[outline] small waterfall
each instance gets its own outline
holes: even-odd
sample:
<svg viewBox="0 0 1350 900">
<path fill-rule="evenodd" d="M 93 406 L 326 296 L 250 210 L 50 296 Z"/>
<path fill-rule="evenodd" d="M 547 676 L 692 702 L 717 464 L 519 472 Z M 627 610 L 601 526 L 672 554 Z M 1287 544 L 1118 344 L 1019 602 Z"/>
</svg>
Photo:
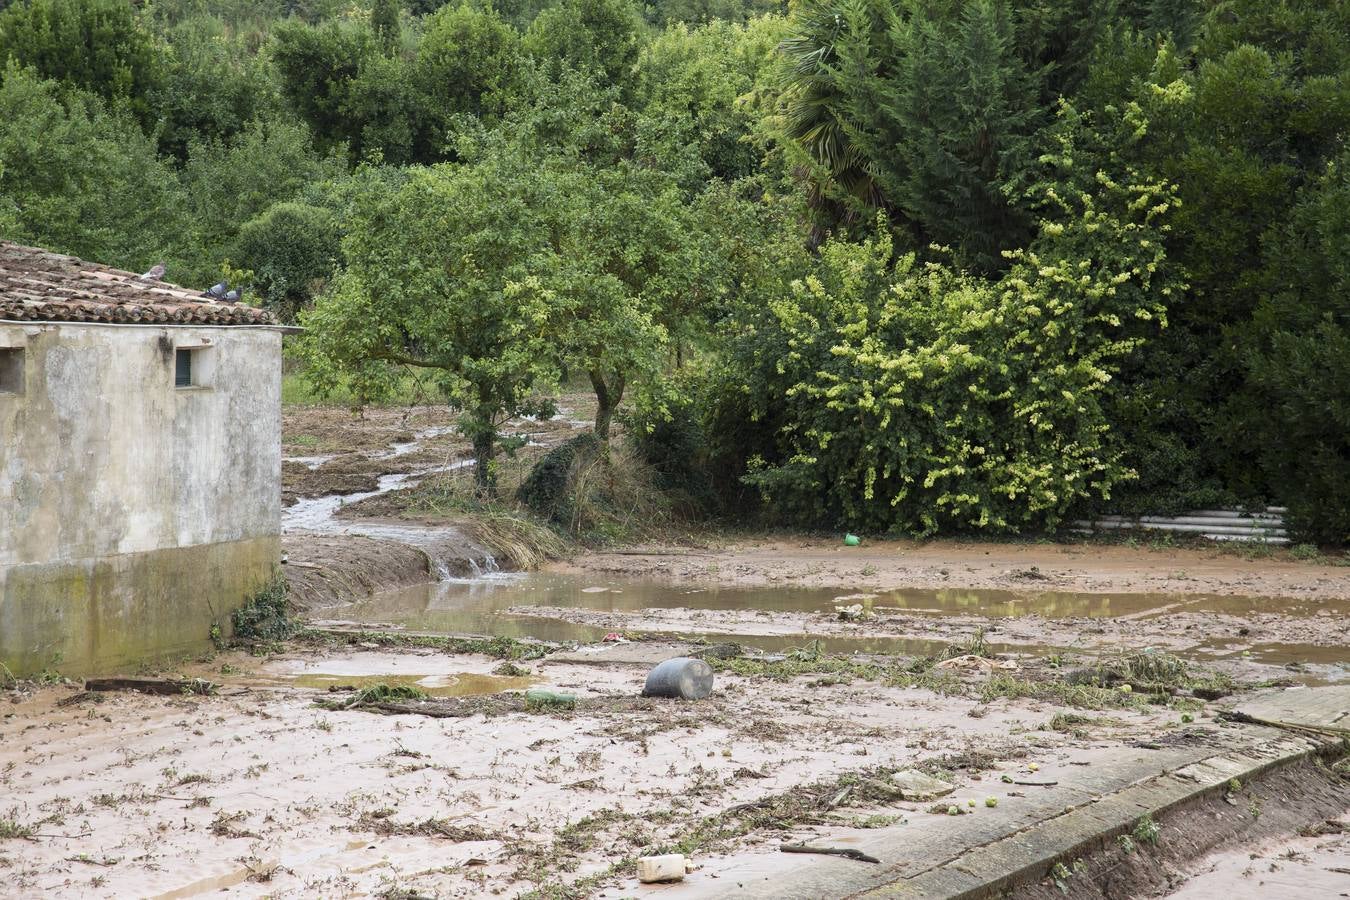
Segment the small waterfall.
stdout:
<svg viewBox="0 0 1350 900">
<path fill-rule="evenodd" d="M 452 574 L 448 566 L 443 560 L 435 559 L 431 559 L 433 572 L 437 580 L 443 582 L 451 579 Z"/>
<path fill-rule="evenodd" d="M 471 558 L 467 560 L 471 578 L 484 578 L 500 572 L 500 569 L 494 557 L 490 554 L 484 554 L 481 560 Z"/>
</svg>

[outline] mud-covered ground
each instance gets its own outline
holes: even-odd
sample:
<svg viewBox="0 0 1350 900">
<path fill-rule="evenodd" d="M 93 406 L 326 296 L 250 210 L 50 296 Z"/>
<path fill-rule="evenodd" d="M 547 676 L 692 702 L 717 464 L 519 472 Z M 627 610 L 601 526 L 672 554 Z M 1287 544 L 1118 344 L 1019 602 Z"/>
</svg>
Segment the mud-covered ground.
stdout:
<svg viewBox="0 0 1350 900">
<path fill-rule="evenodd" d="M 1162 542 L 1137 545 L 1083 542 L 1053 543 L 1004 543 L 946 539 L 926 541 L 866 540 L 860 547 L 844 547 L 838 537 L 720 538 L 711 537 L 701 546 L 673 545 L 626 548 L 620 551 L 583 554 L 558 569 L 620 576 L 685 580 L 728 585 L 758 585 L 842 588 L 860 592 L 901 588 L 965 588 L 1057 592 L 1185 594 L 1217 594 L 1276 598 L 1344 599 L 1350 596 L 1350 558 L 1342 554 L 1317 562 L 1292 559 L 1287 550 L 1225 546 L 1171 547 Z"/>
<path fill-rule="evenodd" d="M 639 892 L 630 860 L 653 849 L 683 848 L 700 866 L 689 882 L 714 886 L 720 869 L 746 854 L 775 853 L 780 840 L 811 839 L 839 846 L 875 827 L 917 828 L 952 808 L 978 816 L 991 796 L 1006 809 L 1071 767 L 1092 765 L 1210 723 L 1213 707 L 1180 697 L 1170 706 L 1136 702 L 1117 693 L 1024 696 L 1055 673 L 950 669 L 911 678 L 889 660 L 885 677 L 853 660 L 837 665 L 802 662 L 799 675 L 775 662 L 724 663 L 712 698 L 695 703 L 638 698 L 647 666 L 582 664 L 572 656 L 503 663 L 492 656 L 412 648 L 394 650 L 359 641 L 355 647 L 293 648 L 263 661 L 237 652 L 181 668 L 181 674 L 210 678 L 221 685 L 215 696 L 82 692 L 77 685 L 23 686 L 0 694 L 0 873 L 12 897 L 144 896 L 185 897 L 228 888 L 231 896 L 508 896 L 570 882 L 579 896 L 630 896 Z M 458 712 L 449 718 L 339 708 L 355 695 L 325 688 L 376 682 L 420 684 Z M 914 766 L 950 780 L 956 791 L 937 802 L 905 802 L 889 785 L 892 770 Z M 454 695 L 519 689 L 532 683 L 572 692 L 580 698 L 576 710 L 526 710 L 517 693 L 458 698 Z"/>
<path fill-rule="evenodd" d="M 377 490 L 380 475 L 406 474 L 415 479 L 460 468 L 471 456 L 470 444 L 457 432 L 453 411 L 441 404 L 406 407 L 369 407 L 358 412 L 339 406 L 287 406 L 283 412 L 283 503 L 289 507 L 302 498 L 361 493 Z M 515 419 L 502 427 L 503 438 L 523 438 L 527 443 L 512 457 L 503 457 L 503 465 L 525 467 L 545 451 L 587 427 L 594 402 L 582 393 L 564 396 L 557 418 L 546 420 Z M 363 507 L 353 505 L 344 510 L 344 515 L 387 515 L 406 511 L 405 504 L 367 501 Z"/>
<path fill-rule="evenodd" d="M 807 642 L 816 638 L 839 650 L 852 646 L 896 652 L 931 652 L 934 646 L 979 640 L 996 651 L 1071 659 L 1076 654 L 1094 654 L 1144 648 L 1163 650 L 1257 680 L 1281 677 L 1284 673 L 1311 674 L 1335 681 L 1350 680 L 1350 600 L 1316 601 L 1314 608 L 1261 609 L 1261 601 L 1220 597 L 1159 599 L 1155 608 L 1110 615 L 1047 615 L 1054 602 L 1032 594 L 1006 603 L 1014 609 L 945 613 L 939 608 L 919 613 L 886 607 L 884 595 L 868 607 L 869 595 L 841 595 L 837 605 L 842 612 L 702 609 L 691 603 L 691 608 L 649 608 L 624 610 L 539 606 L 507 607 L 507 614 L 555 620 L 612 631 L 653 635 L 712 634 L 750 642 L 768 636 Z M 855 616 L 849 608 L 862 607 Z"/>
<path fill-rule="evenodd" d="M 86 694 L 73 684 L 27 685 L 0 694 L 0 877 L 14 896 L 191 896 L 222 889 L 244 896 L 565 896 L 632 896 L 632 857 L 658 850 L 683 849 L 700 865 L 689 881 L 710 889 L 732 864 L 801 838 L 841 847 L 876 828 L 917 828 L 952 809 L 979 816 L 988 797 L 1005 810 L 1070 766 L 1094 766 L 1194 733 L 1218 740 L 1211 697 L 1239 683 L 1311 683 L 1346 679 L 1350 568 L 1272 550 L 1115 544 L 873 541 L 847 549 L 838 538 L 702 533 L 675 543 L 584 553 L 552 564 L 549 576 L 573 579 L 587 602 L 493 601 L 476 582 L 464 587 L 489 614 L 474 630 L 528 636 L 550 625 L 660 639 L 692 634 L 764 649 L 720 666 L 714 697 L 695 704 L 638 698 L 648 664 L 595 664 L 583 651 L 503 664 L 521 644 L 469 642 L 417 648 L 413 622 L 455 613 L 462 599 L 421 586 L 490 562 L 461 509 L 427 502 L 436 479 L 469 477 L 468 450 L 443 407 L 368 410 L 295 406 L 284 420 L 287 567 L 295 594 L 312 619 L 373 594 L 411 596 L 418 608 L 394 627 L 395 638 L 357 638 L 355 646 L 287 646 L 264 660 L 236 653 L 180 668 L 221 684 L 216 695 Z M 1100 662 L 1126 659 L 1145 649 L 1186 659 L 1189 667 L 1167 690 L 1123 691 L 1121 680 L 1087 684 L 1078 676 Z M 586 427 L 584 395 L 556 420 L 507 423 L 526 443 L 506 474 L 517 481 L 537 456 Z M 411 683 L 433 695 L 424 709 L 387 714 L 343 706 L 356 694 L 327 688 Z M 940 802 L 906 802 L 889 787 L 891 771 L 912 765 L 951 780 L 956 793 Z M 825 592 L 827 604 L 709 605 L 697 599 L 704 590 L 753 590 L 766 597 L 789 587 Z M 535 684 L 574 692 L 577 709 L 527 709 L 520 691 Z M 639 581 L 687 598 L 617 604 L 613 598 Z M 955 646 L 983 655 L 959 665 L 934 665 Z M 1232 861 L 1217 856 L 1188 870 L 1216 878 Z"/>
</svg>

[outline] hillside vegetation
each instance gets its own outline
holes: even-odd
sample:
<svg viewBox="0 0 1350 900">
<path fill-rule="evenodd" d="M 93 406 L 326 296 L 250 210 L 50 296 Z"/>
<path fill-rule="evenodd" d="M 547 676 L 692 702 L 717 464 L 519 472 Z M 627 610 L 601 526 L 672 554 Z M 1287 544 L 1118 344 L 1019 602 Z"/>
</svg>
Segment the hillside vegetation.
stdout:
<svg viewBox="0 0 1350 900">
<path fill-rule="evenodd" d="M 308 331 L 297 349 L 311 387 L 378 401 L 417 370 L 455 407 L 476 454 L 479 490 L 492 495 L 500 425 L 512 416 L 549 414 L 556 384 L 580 379 L 594 390 L 602 445 L 616 420 L 665 488 L 697 515 L 759 516 L 777 523 L 905 533 L 1048 531 L 1094 510 L 1167 513 L 1200 506 L 1282 504 L 1300 539 L 1343 544 L 1350 534 L 1350 4 L 1320 0 L 685 0 L 464 0 L 302 0 L 11 0 L 0 12 L 0 236 L 139 271 L 163 260 L 173 281 L 202 287 L 224 278 Z"/>
</svg>

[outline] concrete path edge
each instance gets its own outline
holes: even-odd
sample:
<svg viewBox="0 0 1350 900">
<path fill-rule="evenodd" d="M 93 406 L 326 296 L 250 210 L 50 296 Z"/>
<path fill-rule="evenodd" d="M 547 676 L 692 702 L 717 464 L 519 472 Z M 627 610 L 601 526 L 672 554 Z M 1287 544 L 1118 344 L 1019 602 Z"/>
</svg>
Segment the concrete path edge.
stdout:
<svg viewBox="0 0 1350 900">
<path fill-rule="evenodd" d="M 1132 830 L 1145 815 L 1158 819 L 1209 794 L 1226 790 L 1232 778 L 1247 783 L 1267 773 L 1314 758 L 1345 755 L 1348 747 L 1343 737 L 1324 730 L 1328 706 L 1350 710 L 1350 685 L 1283 692 L 1287 727 L 1231 721 L 1197 729 L 1210 735 L 1207 745 L 1160 750 L 1150 763 L 1140 759 L 1092 777 L 1089 782 L 1049 798 L 1021 821 L 992 826 L 954 821 L 951 828 L 975 827 L 975 832 L 963 835 L 947 828 L 940 834 L 920 835 L 903 826 L 887 829 L 856 847 L 887 862 L 876 867 L 830 857 L 817 857 L 807 865 L 785 867 L 773 877 L 738 879 L 736 872 L 723 872 L 724 886 L 712 894 L 725 897 L 817 900 L 821 898 L 923 898 L 927 900 L 984 900 L 1046 877 L 1058 861 L 1069 865 Z"/>
</svg>

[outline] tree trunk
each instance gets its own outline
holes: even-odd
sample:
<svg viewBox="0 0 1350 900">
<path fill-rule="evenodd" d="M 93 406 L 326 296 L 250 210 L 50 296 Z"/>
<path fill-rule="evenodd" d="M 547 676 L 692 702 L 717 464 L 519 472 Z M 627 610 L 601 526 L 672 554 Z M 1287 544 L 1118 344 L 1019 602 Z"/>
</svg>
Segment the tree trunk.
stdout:
<svg viewBox="0 0 1350 900">
<path fill-rule="evenodd" d="M 598 402 L 594 428 L 594 432 L 601 441 L 608 442 L 610 434 L 610 425 L 616 408 L 622 399 L 625 387 L 625 379 L 616 373 L 612 383 L 607 382 L 603 374 L 596 368 L 588 372 Z"/>
<path fill-rule="evenodd" d="M 473 448 L 475 463 L 475 479 L 478 492 L 487 497 L 495 497 L 496 491 L 496 481 L 491 466 L 494 453 L 494 433 L 490 430 L 476 434 L 473 438 Z"/>
</svg>

